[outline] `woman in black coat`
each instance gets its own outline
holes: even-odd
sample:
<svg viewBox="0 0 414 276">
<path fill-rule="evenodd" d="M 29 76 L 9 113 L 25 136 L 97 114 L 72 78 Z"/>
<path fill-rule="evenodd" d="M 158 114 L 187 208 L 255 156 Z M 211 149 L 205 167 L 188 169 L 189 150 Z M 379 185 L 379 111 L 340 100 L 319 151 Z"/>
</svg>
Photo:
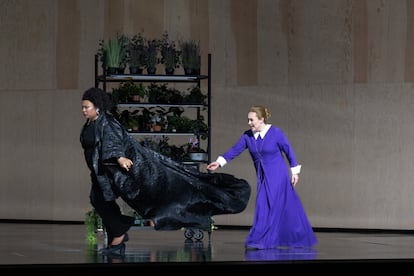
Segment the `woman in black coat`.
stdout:
<svg viewBox="0 0 414 276">
<path fill-rule="evenodd" d="M 108 94 L 99 88 L 89 88 L 82 97 L 82 111 L 86 121 L 81 131 L 80 141 L 84 150 L 86 162 L 91 172 L 92 185 L 90 199 L 92 205 L 101 217 L 109 238 L 109 246 L 101 252 L 105 254 L 119 253 L 123 255 L 125 248 L 125 243 L 128 239 L 127 232 L 133 224 L 133 218 L 123 215 L 115 200 L 120 197 L 143 218 L 153 220 L 155 230 L 175 230 L 184 227 L 194 227 L 206 229 L 210 227 L 211 216 L 222 214 L 232 214 L 242 212 L 247 205 L 250 195 L 250 186 L 245 180 L 236 178 L 231 175 L 222 173 L 203 173 L 193 168 L 185 166 L 150 149 L 143 146 L 133 137 L 126 130 L 110 113 L 112 103 Z"/>
</svg>

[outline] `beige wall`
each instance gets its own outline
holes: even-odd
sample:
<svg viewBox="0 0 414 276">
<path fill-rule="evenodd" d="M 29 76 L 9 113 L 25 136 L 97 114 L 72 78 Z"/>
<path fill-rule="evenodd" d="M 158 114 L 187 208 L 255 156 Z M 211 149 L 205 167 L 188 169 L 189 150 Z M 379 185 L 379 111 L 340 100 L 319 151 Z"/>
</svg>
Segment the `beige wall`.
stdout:
<svg viewBox="0 0 414 276">
<path fill-rule="evenodd" d="M 165 29 L 173 40 L 189 38 L 200 40 L 203 56 L 212 53 L 212 138 L 213 158 L 230 147 L 246 127 L 246 115 L 249 105 L 266 104 L 272 113 L 271 122 L 286 132 L 303 167 L 297 190 L 314 227 L 402 229 L 412 229 L 414 221 L 414 174 L 413 119 L 414 41 L 414 1 L 408 0 L 278 0 L 148 0 L 130 1 L 72 0 L 0 0 L 0 59 L 3 65 L 0 69 L 0 219 L 70 220 L 81 221 L 88 210 L 89 177 L 79 143 L 79 133 L 83 120 L 80 110 L 81 93 L 94 84 L 94 56 L 99 40 L 120 33 L 129 35 L 143 32 L 148 37 L 159 37 Z M 247 152 L 220 170 L 247 179 L 254 190 L 248 208 L 241 214 L 215 217 L 216 224 L 247 225 L 251 224 L 255 195 L 255 173 Z"/>
</svg>

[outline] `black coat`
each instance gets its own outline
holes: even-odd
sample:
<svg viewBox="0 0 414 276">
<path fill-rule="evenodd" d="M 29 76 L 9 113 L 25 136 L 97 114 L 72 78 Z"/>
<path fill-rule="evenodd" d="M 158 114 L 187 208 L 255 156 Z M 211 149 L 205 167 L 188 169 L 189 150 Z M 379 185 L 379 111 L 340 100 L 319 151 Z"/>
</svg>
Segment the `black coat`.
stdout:
<svg viewBox="0 0 414 276">
<path fill-rule="evenodd" d="M 222 173 L 203 173 L 194 168 L 185 166 L 150 149 L 143 146 L 133 137 L 129 134 L 121 124 L 110 115 L 99 116 L 95 124 L 95 146 L 93 154 L 93 167 L 106 200 L 112 200 L 120 197 L 143 218 L 153 220 L 156 230 L 173 230 L 185 227 L 197 227 L 207 229 L 210 225 L 211 216 L 223 214 L 233 214 L 241 212 L 246 208 L 251 192 L 250 186 L 244 179 L 238 179 L 231 175 Z M 119 166 L 115 159 L 122 156 L 132 159 L 133 165 L 129 172 Z"/>
</svg>

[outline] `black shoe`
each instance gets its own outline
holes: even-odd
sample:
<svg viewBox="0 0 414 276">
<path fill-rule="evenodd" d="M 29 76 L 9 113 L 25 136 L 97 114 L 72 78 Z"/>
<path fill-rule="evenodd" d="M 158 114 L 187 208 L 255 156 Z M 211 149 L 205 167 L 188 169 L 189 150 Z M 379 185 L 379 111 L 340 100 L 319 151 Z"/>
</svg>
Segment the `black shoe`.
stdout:
<svg viewBox="0 0 414 276">
<path fill-rule="evenodd" d="M 129 239 L 128 233 L 125 233 L 123 239 L 121 243 L 124 243 L 130 240 Z"/>
<path fill-rule="evenodd" d="M 126 234 L 125 232 L 123 240 L 120 242 L 123 243 L 129 241 L 129 237 L 127 232 Z M 112 237 L 108 235 L 107 241 L 107 245 L 110 245 L 112 242 L 114 238 L 115 237 Z"/>
<path fill-rule="evenodd" d="M 125 255 L 125 248 L 126 246 L 124 242 L 122 242 L 116 245 L 111 245 L 108 247 L 101 249 L 100 253 L 101 252 L 104 255 L 117 255 L 121 256 Z"/>
</svg>

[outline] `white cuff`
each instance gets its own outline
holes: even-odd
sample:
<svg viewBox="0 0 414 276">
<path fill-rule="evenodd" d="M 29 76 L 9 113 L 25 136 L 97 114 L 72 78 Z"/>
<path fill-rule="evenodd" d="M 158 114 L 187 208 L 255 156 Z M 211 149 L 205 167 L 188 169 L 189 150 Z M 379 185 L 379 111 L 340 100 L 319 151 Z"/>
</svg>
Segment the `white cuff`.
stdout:
<svg viewBox="0 0 414 276">
<path fill-rule="evenodd" d="M 301 170 L 301 165 L 297 165 L 296 167 L 292 167 L 291 169 L 291 173 L 294 174 L 299 174 Z"/>
<path fill-rule="evenodd" d="M 219 166 L 222 167 L 228 162 L 221 156 L 219 156 L 216 161 L 217 162 L 221 165 Z"/>
</svg>

